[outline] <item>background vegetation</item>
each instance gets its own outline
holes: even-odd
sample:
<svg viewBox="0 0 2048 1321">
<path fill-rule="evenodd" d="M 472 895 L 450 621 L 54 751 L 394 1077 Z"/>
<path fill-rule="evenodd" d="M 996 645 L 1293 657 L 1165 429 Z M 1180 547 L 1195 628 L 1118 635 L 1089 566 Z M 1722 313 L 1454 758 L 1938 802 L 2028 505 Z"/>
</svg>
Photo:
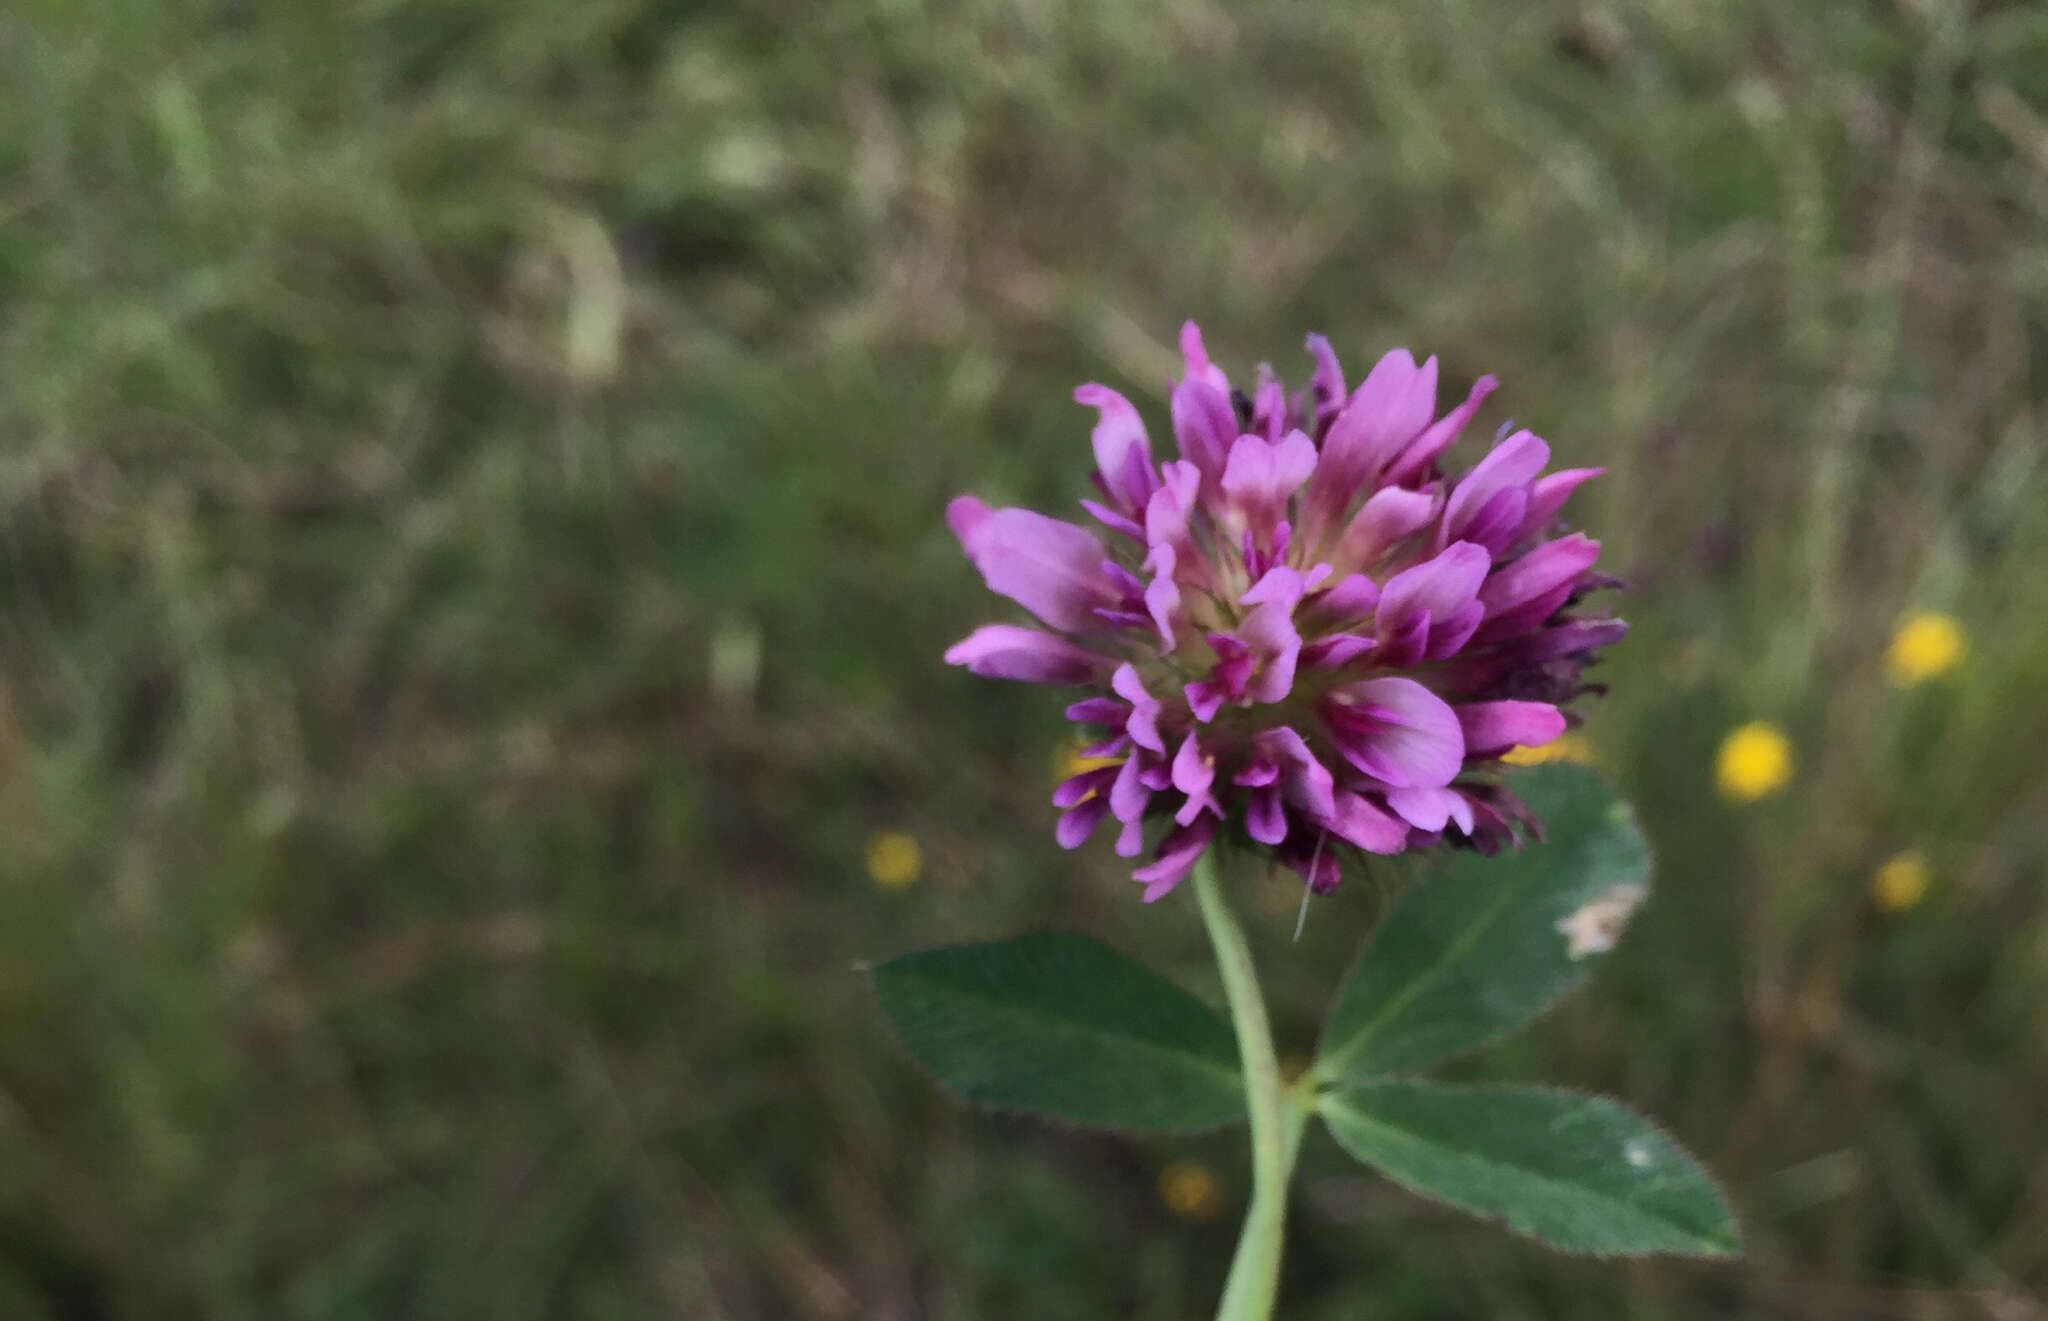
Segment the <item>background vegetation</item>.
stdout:
<svg viewBox="0 0 2048 1321">
<path fill-rule="evenodd" d="M 1303 332 L 1324 330 L 1355 367 L 1396 342 L 1443 354 L 1449 393 L 1485 370 L 1506 382 L 1481 429 L 1511 415 L 1609 474 L 1574 505 L 1634 587 L 1587 740 L 1640 809 L 1662 858 L 1658 894 L 1591 991 L 1461 1072 L 1606 1088 L 1661 1118 L 1725 1177 L 1745 1219 L 1749 1256 L 1738 1266 L 1574 1262 L 1434 1211 L 1311 1145 L 1285 1293 L 1290 1318 L 2048 1316 L 2048 768 L 2048 482 L 2048 10 L 1990 1 L 1425 4 L 836 0 L 705 7 L 672 0 L 295 0 L 289 3 L 21 0 L 0 17 L 0 1306 L 6 1318 L 1196 1318 L 1214 1301 L 1247 1182 L 1238 1135 L 1142 1145 L 966 1112 L 934 1092 L 891 1041 L 854 965 L 927 943 L 1057 924 L 1092 930 L 1214 993 L 1191 904 L 1144 909 L 1106 845 L 1062 855 L 1050 838 L 1058 699 L 943 669 L 940 649 L 992 610 L 940 518 L 956 490 L 1059 508 L 1084 492 L 1083 379 L 1125 388 L 1162 428 L 1174 329 L 1192 315 L 1235 372 L 1266 359 L 1299 378 Z M 1355 879 L 1289 944 L 1298 889 L 1247 878 L 1285 1044 L 1305 1050 L 1336 972 L 1383 905 L 1385 880 Z M 1792 737 L 1791 782 L 1747 806 L 1716 797 L 1716 745 L 1755 718 Z M 1971 651 L 1953 673 L 1900 689 L 1882 663 L 1896 621 L 1923 606 L 1959 617 Z M 1932 869 L 1924 900 L 1873 902 L 1872 873 L 1906 849 Z"/>
</svg>

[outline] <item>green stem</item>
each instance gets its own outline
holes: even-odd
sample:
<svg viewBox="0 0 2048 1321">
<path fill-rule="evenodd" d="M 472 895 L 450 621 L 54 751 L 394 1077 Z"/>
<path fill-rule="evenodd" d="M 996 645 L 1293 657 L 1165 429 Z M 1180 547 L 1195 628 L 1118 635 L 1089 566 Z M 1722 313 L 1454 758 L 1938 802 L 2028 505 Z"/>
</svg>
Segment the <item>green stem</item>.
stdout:
<svg viewBox="0 0 2048 1321">
<path fill-rule="evenodd" d="M 1192 876 L 1202 916 L 1216 956 L 1239 1046 L 1252 1144 L 1253 1192 L 1216 1321 L 1271 1321 L 1277 1295 L 1285 1219 L 1288 1183 L 1307 1113 L 1282 1083 L 1266 1013 L 1247 942 L 1218 880 L 1214 848 L 1197 860 Z"/>
</svg>

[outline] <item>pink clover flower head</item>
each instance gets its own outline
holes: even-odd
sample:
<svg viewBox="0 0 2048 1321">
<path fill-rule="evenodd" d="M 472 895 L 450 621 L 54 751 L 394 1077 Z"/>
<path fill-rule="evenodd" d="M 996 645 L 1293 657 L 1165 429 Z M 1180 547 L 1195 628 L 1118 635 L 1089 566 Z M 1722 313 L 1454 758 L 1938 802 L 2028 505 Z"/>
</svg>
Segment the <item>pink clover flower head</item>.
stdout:
<svg viewBox="0 0 2048 1321">
<path fill-rule="evenodd" d="M 1191 322 L 1181 332 L 1185 373 L 1170 389 L 1170 420 L 1179 458 L 1157 461 L 1141 414 L 1123 395 L 1099 383 L 1078 387 L 1075 401 L 1094 410 L 1094 498 L 1081 503 L 1101 531 L 1022 509 L 993 509 L 969 494 L 952 501 L 947 520 L 990 588 L 1026 609 L 1043 627 L 989 623 L 950 649 L 945 659 L 982 675 L 1092 689 L 1067 709 L 1068 719 L 1096 729 L 1089 756 L 1120 759 L 1065 779 L 1054 792 L 1060 844 L 1073 849 L 1114 818 L 1120 856 L 1151 855 L 1134 872 L 1148 902 L 1170 892 L 1218 837 L 1242 838 L 1269 850 L 1320 894 L 1336 888 L 1348 859 L 1448 844 L 1490 852 L 1540 834 L 1540 824 L 1500 780 L 1503 753 L 1556 739 L 1573 719 L 1563 708 L 1589 690 L 1582 673 L 1627 625 L 1582 603 L 1591 591 L 1620 585 L 1595 569 L 1600 545 L 1560 521 L 1567 498 L 1600 468 L 1545 472 L 1551 451 L 1533 432 L 1507 429 L 1469 472 L 1446 472 L 1441 459 L 1498 383 L 1485 375 L 1447 412 L 1437 415 L 1438 363 L 1398 348 L 1384 355 L 1350 393 L 1336 354 L 1320 335 L 1307 340 L 1314 366 L 1306 389 L 1291 394 L 1262 366 L 1251 394 L 1233 388 Z"/>
</svg>

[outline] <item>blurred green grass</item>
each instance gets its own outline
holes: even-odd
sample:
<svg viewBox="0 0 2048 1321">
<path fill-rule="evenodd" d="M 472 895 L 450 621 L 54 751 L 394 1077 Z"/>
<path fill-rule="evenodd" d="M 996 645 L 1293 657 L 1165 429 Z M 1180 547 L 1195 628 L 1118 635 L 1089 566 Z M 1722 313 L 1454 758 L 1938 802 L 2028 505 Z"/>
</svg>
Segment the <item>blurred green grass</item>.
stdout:
<svg viewBox="0 0 2048 1321">
<path fill-rule="evenodd" d="M 10 1318 L 1201 1317 L 1213 1299 L 1246 1185 L 1238 1137 L 1142 1146 L 964 1112 L 932 1092 L 886 1036 L 854 963 L 938 940 L 1058 923 L 1090 928 L 1212 990 L 1190 914 L 1141 908 L 1105 848 L 1062 855 L 1049 836 L 1058 703 L 944 670 L 938 652 L 990 609 L 939 516 L 957 489 L 1054 508 L 1083 493 L 1082 379 L 1127 389 L 1161 429 L 1173 329 L 1196 316 L 1222 362 L 1302 372 L 1301 334 L 1322 329 L 1354 365 L 1398 342 L 1506 382 L 1496 407 L 1610 473 L 1575 506 L 1634 586 L 1588 737 L 1640 809 L 1662 857 L 1657 900 L 1590 992 L 1463 1070 L 1611 1089 L 1662 1118 L 1729 1181 L 1750 1237 L 1739 1267 L 1563 1261 L 1358 1178 L 1328 1145 L 1310 1148 L 1287 1290 L 1290 1317 L 2048 1315 L 2048 914 L 2048 573 L 2040 433 L 2048 339 L 2048 13 L 2028 4 L 1480 3 L 1095 6 L 1040 0 L 698 6 L 651 1 L 22 4 L 0 24 L 0 1314 Z M 1298 947 L 1285 894 L 1259 932 L 1284 1045 L 1307 1049 L 1327 990 L 1382 899 L 1370 878 L 1317 907 Z M 1740 810 L 1713 797 L 1717 740 L 1755 717 L 1783 723 L 1800 761 L 1786 792 Z M 1950 610 L 1973 644 L 1956 675 L 1904 693 L 1885 684 L 1881 653 L 1901 611 Z M 1191 1156 L 1219 1171 L 1224 1215 L 1190 1225 L 1160 1205 L 1157 1170 Z M 1871 870 L 1908 847 L 1933 860 L 1932 893 L 1901 914 L 1868 899 Z M 922 843 L 921 881 L 884 893 L 861 867 L 870 834 L 900 828 Z"/>
</svg>

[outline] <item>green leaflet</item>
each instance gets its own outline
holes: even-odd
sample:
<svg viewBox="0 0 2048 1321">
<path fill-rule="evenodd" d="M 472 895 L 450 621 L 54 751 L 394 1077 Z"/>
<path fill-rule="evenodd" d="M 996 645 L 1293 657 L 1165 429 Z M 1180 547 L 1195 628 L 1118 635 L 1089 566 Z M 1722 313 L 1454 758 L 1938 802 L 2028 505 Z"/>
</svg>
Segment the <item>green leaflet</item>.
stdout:
<svg viewBox="0 0 2048 1321">
<path fill-rule="evenodd" d="M 1509 781 L 1543 821 L 1547 841 L 1493 858 L 1463 853 L 1415 886 L 1389 915 L 1345 983 L 1328 1023 L 1317 1068 L 1325 1080 L 1360 1079 L 1411 1070 L 1484 1042 L 1537 1014 L 1583 979 L 1647 892 L 1651 857 L 1627 807 L 1596 774 L 1579 766 L 1555 765 L 1533 768 Z"/>
<path fill-rule="evenodd" d="M 1664 1253 L 1723 1256 L 1738 1251 L 1739 1237 L 1731 1212 L 1716 1186 L 1695 1160 L 1647 1121 L 1605 1098 L 1542 1089 L 1449 1086 L 1392 1080 L 1352 1084 L 1324 1096 L 1321 1111 L 1341 1146 L 1410 1189 L 1478 1214 L 1500 1217 L 1510 1227 L 1568 1252 L 1613 1255 Z"/>
<path fill-rule="evenodd" d="M 1135 1131 L 1181 1131 L 1218 1126 L 1241 1117 L 1245 1103 L 1231 1026 L 1203 1002 L 1096 940 L 1069 932 L 1042 932 L 986 944 L 946 947 L 910 954 L 875 967 L 871 976 L 880 1001 L 909 1050 L 944 1084 L 971 1101 L 1089 1125 Z"/>
</svg>

